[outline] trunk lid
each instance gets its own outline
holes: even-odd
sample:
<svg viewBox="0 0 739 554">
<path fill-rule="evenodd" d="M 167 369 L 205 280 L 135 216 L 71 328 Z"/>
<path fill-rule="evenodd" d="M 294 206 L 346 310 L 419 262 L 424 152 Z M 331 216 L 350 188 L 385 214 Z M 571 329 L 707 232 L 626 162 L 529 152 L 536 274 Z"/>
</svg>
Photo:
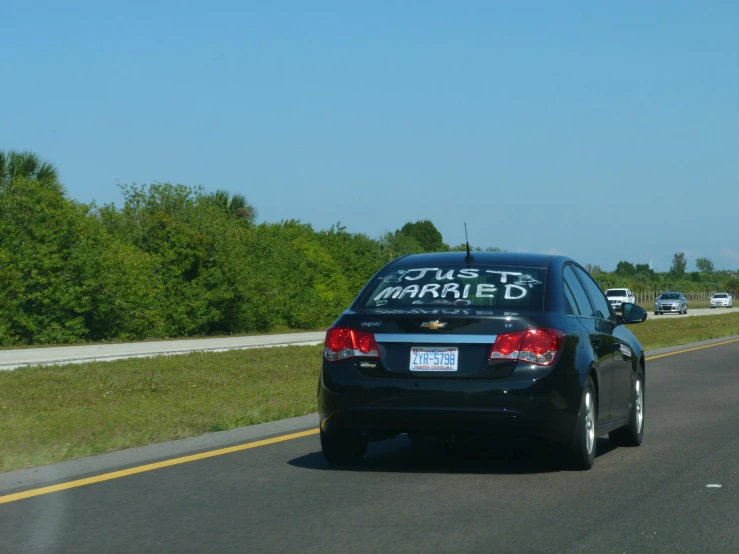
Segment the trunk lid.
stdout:
<svg viewBox="0 0 739 554">
<path fill-rule="evenodd" d="M 365 375 L 383 377 L 453 379 L 468 378 L 500 378 L 510 375 L 517 362 L 506 360 L 489 360 L 490 351 L 499 334 L 525 330 L 529 327 L 531 315 L 519 312 L 461 310 L 393 310 L 394 313 L 346 312 L 336 324 L 373 333 L 380 349 L 380 361 L 358 361 L 358 367 Z"/>
</svg>

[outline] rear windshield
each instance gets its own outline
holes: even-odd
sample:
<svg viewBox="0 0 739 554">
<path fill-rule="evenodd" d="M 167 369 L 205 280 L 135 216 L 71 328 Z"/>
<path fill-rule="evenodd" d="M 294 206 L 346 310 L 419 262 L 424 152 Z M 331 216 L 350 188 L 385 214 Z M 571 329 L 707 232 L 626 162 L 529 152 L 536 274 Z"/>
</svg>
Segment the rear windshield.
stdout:
<svg viewBox="0 0 739 554">
<path fill-rule="evenodd" d="M 399 309 L 463 307 L 478 308 L 509 308 L 523 310 L 542 311 L 545 269 L 531 268 L 473 265 L 469 266 L 445 265 L 438 264 L 434 267 L 390 267 L 382 274 L 377 277 L 360 300 L 357 309 Z"/>
<path fill-rule="evenodd" d="M 680 298 L 678 293 L 663 293 L 659 298 L 659 299 L 668 300 L 676 300 Z"/>
<path fill-rule="evenodd" d="M 719 293 L 714 295 L 714 298 L 727 298 L 728 296 L 728 294 L 723 293 Z"/>
<path fill-rule="evenodd" d="M 614 289 L 606 291 L 606 296 L 611 297 L 619 297 L 626 296 L 626 291 L 623 289 Z"/>
</svg>

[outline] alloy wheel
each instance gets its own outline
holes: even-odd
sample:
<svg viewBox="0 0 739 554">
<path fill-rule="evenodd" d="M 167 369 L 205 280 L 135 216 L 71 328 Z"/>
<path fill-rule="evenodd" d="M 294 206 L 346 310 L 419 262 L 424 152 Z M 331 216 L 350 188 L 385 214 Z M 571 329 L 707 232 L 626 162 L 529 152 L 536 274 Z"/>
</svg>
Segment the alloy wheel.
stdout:
<svg viewBox="0 0 739 554">
<path fill-rule="evenodd" d="M 585 399 L 585 409 L 586 411 L 584 420 L 586 439 L 586 444 L 587 452 L 589 453 L 593 451 L 595 440 L 595 417 L 592 398 L 591 391 L 587 391 Z"/>
<path fill-rule="evenodd" d="M 637 378 L 635 385 L 635 406 L 636 428 L 637 433 L 641 433 L 643 422 L 643 397 L 642 393 L 641 380 Z"/>
</svg>

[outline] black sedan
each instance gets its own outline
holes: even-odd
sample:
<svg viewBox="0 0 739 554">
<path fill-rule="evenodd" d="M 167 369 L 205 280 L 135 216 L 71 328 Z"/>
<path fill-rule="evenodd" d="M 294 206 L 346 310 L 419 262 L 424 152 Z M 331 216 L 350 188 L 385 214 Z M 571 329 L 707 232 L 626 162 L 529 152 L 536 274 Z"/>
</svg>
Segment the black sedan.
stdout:
<svg viewBox="0 0 739 554">
<path fill-rule="evenodd" d="M 643 348 L 624 324 L 643 322 L 648 314 L 636 304 L 624 303 L 622 314 L 616 314 L 595 281 L 579 264 L 563 256 L 479 252 L 471 256 L 456 252 L 405 256 L 388 263 L 369 281 L 351 305 L 327 331 L 318 391 L 321 446 L 327 461 L 333 465 L 359 464 L 365 456 L 368 441 L 387 439 L 406 432 L 413 437 L 506 436 L 542 438 L 560 446 L 572 468 L 589 469 L 594 463 L 597 437 L 606 434 L 616 445 L 639 446 L 644 432 L 645 364 Z"/>
</svg>

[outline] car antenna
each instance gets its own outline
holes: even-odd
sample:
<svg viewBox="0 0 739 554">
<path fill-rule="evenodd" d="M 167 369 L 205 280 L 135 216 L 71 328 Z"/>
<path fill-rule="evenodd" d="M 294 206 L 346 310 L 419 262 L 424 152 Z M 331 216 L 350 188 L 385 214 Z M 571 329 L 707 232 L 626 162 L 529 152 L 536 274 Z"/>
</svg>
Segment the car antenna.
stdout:
<svg viewBox="0 0 739 554">
<path fill-rule="evenodd" d="M 469 264 L 473 261 L 473 258 L 471 254 L 470 247 L 468 239 L 466 221 L 464 224 L 465 231 L 466 247 L 466 254 L 465 261 L 468 265 Z"/>
</svg>

